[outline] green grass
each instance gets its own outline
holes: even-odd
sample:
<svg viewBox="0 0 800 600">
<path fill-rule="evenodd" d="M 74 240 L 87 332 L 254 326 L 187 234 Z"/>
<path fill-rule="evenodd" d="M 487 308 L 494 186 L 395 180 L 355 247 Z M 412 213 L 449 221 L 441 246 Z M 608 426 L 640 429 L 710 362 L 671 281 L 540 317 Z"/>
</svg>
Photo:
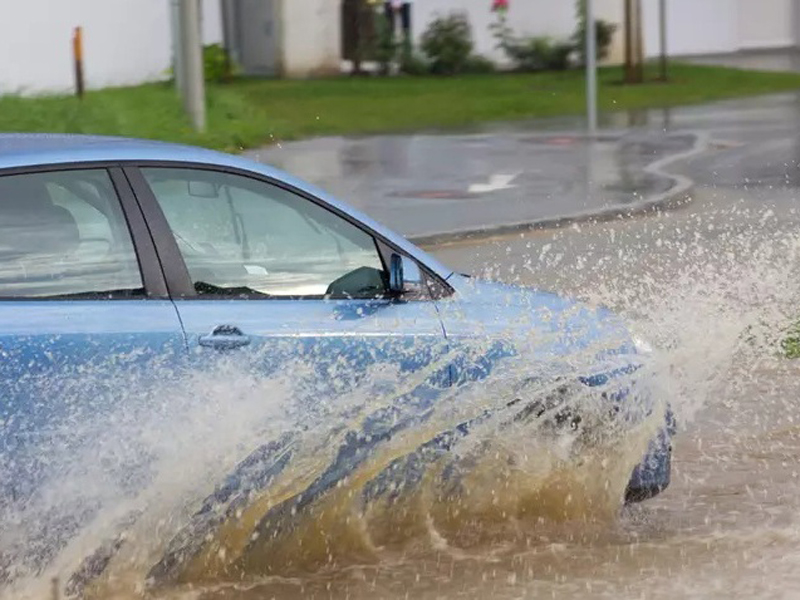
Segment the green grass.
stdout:
<svg viewBox="0 0 800 600">
<path fill-rule="evenodd" d="M 0 96 L 0 131 L 30 131 L 111 134 L 175 141 L 234 151 L 278 141 L 333 134 L 359 134 L 462 127 L 487 122 L 582 114 L 585 109 L 583 72 L 573 71 L 556 73 L 475 75 L 450 78 L 343 78 L 301 81 L 245 79 L 208 88 L 208 129 L 203 135 L 191 131 L 174 90 L 164 83 L 88 92 L 82 101 L 70 96 L 27 97 Z M 670 83 L 651 82 L 636 86 L 620 85 L 620 68 L 600 69 L 600 110 L 609 111 L 665 107 L 800 89 L 800 74 L 746 71 L 726 68 L 672 64 Z"/>
<path fill-rule="evenodd" d="M 785 357 L 792 359 L 800 358 L 800 323 L 797 323 L 790 328 L 780 343 L 782 352 Z"/>
</svg>

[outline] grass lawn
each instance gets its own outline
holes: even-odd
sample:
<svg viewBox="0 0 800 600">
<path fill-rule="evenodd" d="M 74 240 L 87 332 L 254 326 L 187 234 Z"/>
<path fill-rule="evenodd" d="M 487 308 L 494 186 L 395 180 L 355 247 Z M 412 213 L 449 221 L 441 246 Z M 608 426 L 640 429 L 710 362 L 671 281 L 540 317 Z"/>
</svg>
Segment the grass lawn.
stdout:
<svg viewBox="0 0 800 600">
<path fill-rule="evenodd" d="M 501 121 L 583 113 L 585 109 L 583 72 L 577 70 L 559 73 L 478 75 L 454 77 L 343 78 L 300 81 L 244 79 L 208 88 L 208 130 L 201 135 L 191 131 L 173 88 L 163 83 L 88 92 L 82 101 L 70 96 L 25 97 L 0 96 L 0 131 L 76 132 L 131 136 L 183 142 L 231 151 L 268 144 L 275 141 L 333 134 L 358 134 L 466 126 L 482 122 Z M 652 108 L 707 102 L 726 98 L 800 90 L 800 74 L 746 71 L 729 68 L 672 64 L 670 83 L 652 82 L 636 86 L 620 85 L 621 68 L 600 69 L 600 108 L 604 111 Z"/>
</svg>

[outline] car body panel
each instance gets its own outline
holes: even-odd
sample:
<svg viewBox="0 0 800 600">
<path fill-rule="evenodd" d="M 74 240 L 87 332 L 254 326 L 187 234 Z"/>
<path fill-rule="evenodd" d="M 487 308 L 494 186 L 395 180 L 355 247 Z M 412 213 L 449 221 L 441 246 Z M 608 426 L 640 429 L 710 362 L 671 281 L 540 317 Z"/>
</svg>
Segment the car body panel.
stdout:
<svg viewBox="0 0 800 600">
<path fill-rule="evenodd" d="M 314 413 L 315 403 L 356 387 L 373 364 L 391 364 L 402 376 L 423 373 L 410 387 L 359 415 L 358 426 L 331 435 L 334 459 L 299 497 L 310 503 L 352 473 L 380 444 L 428 419 L 438 398 L 502 370 L 522 380 L 565 378 L 598 392 L 616 387 L 602 402 L 624 408 L 619 417 L 639 420 L 661 406 L 648 393 L 625 379 L 643 363 L 626 325 L 607 308 L 595 308 L 555 294 L 461 276 L 392 231 L 313 186 L 269 166 L 227 154 L 158 142 L 87 136 L 0 134 L 0 175 L 29 170 L 104 166 L 110 170 L 125 210 L 149 296 L 136 300 L 44 300 L 0 301 L 0 375 L 5 403 L 0 402 L 0 451 L 7 459 L 0 469 L 0 526 L 10 502 L 26 501 L 53 470 L 46 462 L 69 447 L 52 435 L 61 435 L 84 416 L 109 411 L 136 397 L 135 390 L 168 380 L 185 369 L 205 371 L 230 368 L 256 375 L 280 374 L 289 360 L 308 361 L 320 386 L 297 391 L 305 395 L 299 405 Z M 378 246 L 414 259 L 429 278 L 428 290 L 440 290 L 418 299 L 395 296 L 365 300 L 198 298 L 176 241 L 139 170 L 139 166 L 182 166 L 232 172 L 272 182 L 333 210 L 375 237 Z M 194 545 L 181 538 L 155 571 L 173 576 L 180 562 L 170 562 L 190 546 L 195 552 L 208 533 L 206 516 L 238 507 L 287 465 L 298 437 L 291 430 L 278 440 L 263 440 L 197 512 L 187 530 L 193 537 Z M 365 502 L 419 481 L 425 464 L 435 461 L 488 414 L 449 424 L 445 430 L 377 473 L 363 489 Z M 671 427 L 667 416 L 640 465 L 632 472 L 630 500 L 646 499 L 669 484 Z M 263 517 L 257 527 L 263 532 L 286 513 L 293 515 L 301 500 L 291 499 Z M 531 401 L 517 406 L 512 398 L 500 411 L 530 415 Z M 53 539 L 51 553 L 64 540 Z"/>
<path fill-rule="evenodd" d="M 173 303 L 167 300 L 111 301 L 0 301 L 0 379 L 3 383 L 0 401 L 0 528 L 10 536 L 18 524 L 19 511 L 30 511 L 36 516 L 25 521 L 28 539 L 47 538 L 47 545 L 43 549 L 29 542 L 21 551 L 20 563 L 49 559 L 97 508 L 80 500 L 80 494 L 64 494 L 64 499 L 47 511 L 36 509 L 50 502 L 41 493 L 53 493 L 76 463 L 74 458 L 92 447 L 92 440 L 116 411 L 139 411 L 147 389 L 164 383 L 179 372 L 186 358 L 185 338 Z M 108 450 L 95 447 L 93 460 L 101 461 Z M 76 506 L 80 506 L 80 518 L 76 517 Z M 121 478 L 134 475 L 131 470 Z"/>
<path fill-rule="evenodd" d="M 229 359 L 231 352 L 235 351 L 239 360 L 265 374 L 272 374 L 288 362 L 299 358 L 313 366 L 320 385 L 324 382 L 342 384 L 349 378 L 354 386 L 370 365 L 378 363 L 397 366 L 401 372 L 411 372 L 423 368 L 446 352 L 446 340 L 433 302 L 398 303 L 384 300 L 203 300 L 177 300 L 176 305 L 187 335 L 187 343 L 193 358 L 207 364 Z M 249 341 L 239 349 L 214 348 L 200 345 L 201 338 L 206 339 L 215 329 L 224 326 L 235 327 Z M 449 376 L 439 378 L 440 385 L 449 385 Z"/>
</svg>

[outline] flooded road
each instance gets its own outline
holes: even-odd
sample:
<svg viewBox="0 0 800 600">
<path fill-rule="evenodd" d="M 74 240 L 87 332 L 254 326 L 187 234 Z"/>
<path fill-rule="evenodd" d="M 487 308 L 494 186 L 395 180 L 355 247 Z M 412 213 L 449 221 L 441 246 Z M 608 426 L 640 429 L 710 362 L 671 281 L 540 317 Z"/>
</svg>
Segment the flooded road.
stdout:
<svg viewBox="0 0 800 600">
<path fill-rule="evenodd" d="M 575 294 L 590 302 L 605 302 L 630 319 L 637 331 L 654 345 L 679 420 L 680 432 L 674 443 L 673 485 L 657 499 L 604 514 L 580 513 L 572 519 L 523 518 L 497 521 L 496 526 L 462 520 L 453 531 L 430 529 L 421 543 L 381 551 L 369 560 L 304 576 L 251 578 L 235 584 L 189 584 L 158 594 L 163 599 L 249 600 L 277 598 L 797 598 L 800 591 L 800 364 L 781 358 L 779 341 L 797 306 L 799 251 L 796 233 L 800 220 L 789 191 L 749 195 L 744 201 L 710 188 L 699 188 L 692 205 L 669 214 L 454 244 L 429 249 L 455 268 L 508 281 Z"/>
</svg>

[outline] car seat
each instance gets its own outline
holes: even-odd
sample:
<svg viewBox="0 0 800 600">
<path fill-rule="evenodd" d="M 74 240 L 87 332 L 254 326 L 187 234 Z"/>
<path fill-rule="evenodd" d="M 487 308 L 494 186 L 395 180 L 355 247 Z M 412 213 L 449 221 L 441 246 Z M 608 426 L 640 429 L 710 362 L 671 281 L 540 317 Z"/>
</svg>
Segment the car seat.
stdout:
<svg viewBox="0 0 800 600">
<path fill-rule="evenodd" d="M 0 244 L 2 255 L 6 257 L 10 254 L 19 256 L 38 255 L 64 256 L 75 250 L 81 241 L 78 226 L 72 214 L 67 210 L 54 204 L 44 182 L 27 176 L 9 176 L 0 178 Z"/>
<path fill-rule="evenodd" d="M 0 177 L 0 281 L 13 286 L 14 282 L 48 279 L 62 269 L 54 269 L 54 264 L 67 262 L 80 243 L 80 235 L 77 223 L 69 211 L 53 203 L 44 181 L 34 175 Z"/>
</svg>

